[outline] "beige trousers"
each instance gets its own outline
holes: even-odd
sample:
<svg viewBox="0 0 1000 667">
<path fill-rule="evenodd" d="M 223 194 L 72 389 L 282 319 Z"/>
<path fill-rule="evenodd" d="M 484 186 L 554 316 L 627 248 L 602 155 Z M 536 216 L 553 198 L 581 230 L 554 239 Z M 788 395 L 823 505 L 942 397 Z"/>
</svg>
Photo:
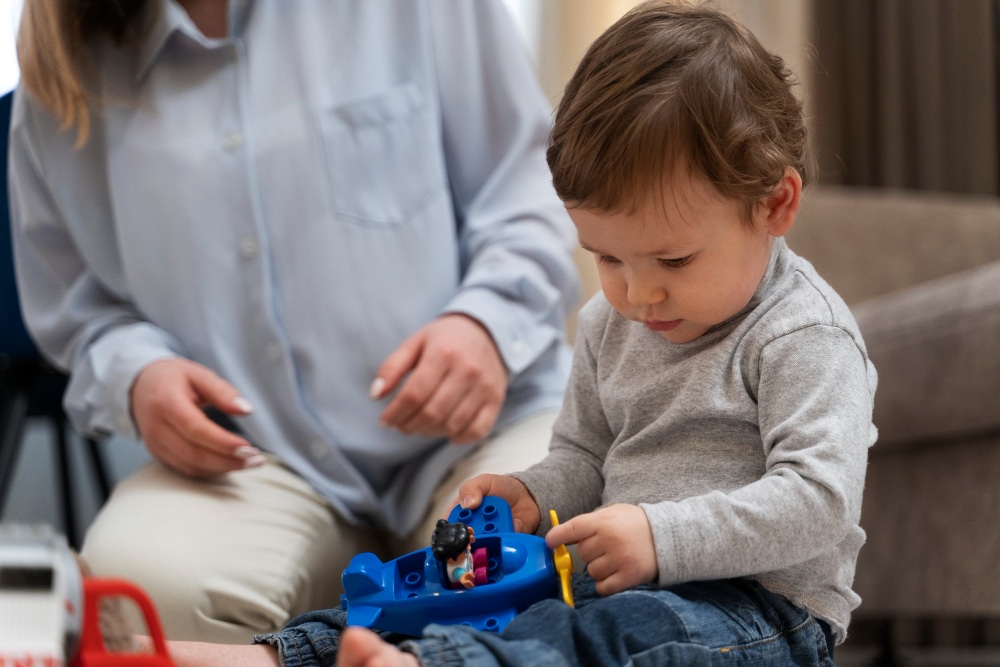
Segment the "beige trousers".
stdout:
<svg viewBox="0 0 1000 667">
<path fill-rule="evenodd" d="M 249 643 L 253 634 L 278 630 L 291 618 L 308 610 L 333 607 L 339 603 L 341 573 L 355 554 L 368 550 L 388 559 L 428 545 L 435 521 L 448 512 L 462 482 L 483 472 L 502 473 L 518 471 L 545 457 L 556 412 L 551 411 L 525 419 L 480 444 L 474 453 L 456 464 L 433 498 L 423 524 L 406 540 L 391 539 L 373 530 L 354 527 L 342 519 L 306 482 L 271 457 L 266 465 L 209 481 L 187 478 L 154 461 L 118 485 L 87 533 L 82 554 L 97 576 L 125 577 L 141 586 L 153 601 L 168 638 L 236 644 Z"/>
</svg>

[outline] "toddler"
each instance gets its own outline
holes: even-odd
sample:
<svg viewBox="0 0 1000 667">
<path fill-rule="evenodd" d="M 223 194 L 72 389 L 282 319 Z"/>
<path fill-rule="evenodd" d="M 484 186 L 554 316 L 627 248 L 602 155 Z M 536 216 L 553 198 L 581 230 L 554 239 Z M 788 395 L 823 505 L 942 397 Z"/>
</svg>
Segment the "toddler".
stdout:
<svg viewBox="0 0 1000 667">
<path fill-rule="evenodd" d="M 368 631 L 350 628 L 341 640 L 340 665 L 712 664 L 737 655 L 748 664 L 832 664 L 833 645 L 845 637 L 851 612 L 860 601 L 851 588 L 857 554 L 865 539 L 859 520 L 868 449 L 877 435 L 871 420 L 876 374 L 852 316 L 842 300 L 781 238 L 794 222 L 804 182 L 811 176 L 800 104 L 790 91 L 790 73 L 745 28 L 714 10 L 651 2 L 635 8 L 595 42 L 581 63 L 559 106 L 548 155 L 555 186 L 576 225 L 581 244 L 595 256 L 603 290 L 582 309 L 571 380 L 547 458 L 520 474 L 472 478 L 459 492 L 463 506 L 476 507 L 485 493 L 508 499 L 521 530 L 547 535 L 548 544 L 575 543 L 588 571 L 575 582 L 576 610 L 555 599 L 534 605 L 495 637 L 461 627 L 430 626 L 422 638 L 393 646 Z M 572 519 L 550 530 L 547 508 Z"/>
<path fill-rule="evenodd" d="M 746 29 L 716 10 L 653 1 L 634 8 L 595 42 L 581 62 L 558 108 L 548 155 L 555 185 L 578 229 L 580 242 L 596 259 L 603 290 L 581 310 L 572 377 L 546 459 L 519 474 L 477 476 L 461 486 L 460 504 L 475 508 L 487 493 L 509 500 L 518 530 L 546 535 L 549 545 L 575 543 L 587 570 L 574 581 L 575 609 L 556 599 L 535 604 L 496 635 L 461 626 L 430 626 L 415 640 L 349 627 L 341 609 L 314 612 L 257 641 L 278 647 L 283 665 L 519 665 L 710 665 L 732 659 L 755 665 L 832 665 L 833 646 L 844 639 L 858 597 L 851 589 L 856 559 L 865 537 L 859 521 L 868 450 L 877 436 L 871 420 L 876 375 L 856 325 L 843 300 L 782 239 L 795 220 L 804 184 L 812 177 L 801 108 L 781 59 L 768 53 Z M 569 520 L 552 529 L 546 515 L 550 507 Z"/>
</svg>

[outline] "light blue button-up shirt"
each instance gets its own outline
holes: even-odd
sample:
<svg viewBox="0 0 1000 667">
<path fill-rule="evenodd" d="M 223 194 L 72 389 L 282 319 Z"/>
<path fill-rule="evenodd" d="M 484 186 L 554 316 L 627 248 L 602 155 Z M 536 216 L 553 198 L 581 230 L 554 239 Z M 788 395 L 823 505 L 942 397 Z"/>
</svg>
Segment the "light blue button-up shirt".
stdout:
<svg viewBox="0 0 1000 667">
<path fill-rule="evenodd" d="M 75 425 L 90 432 L 137 436 L 129 408 L 129 389 L 139 369 L 157 359 L 180 354 L 217 370 L 257 408 L 238 422 L 250 441 L 282 458 L 348 517 L 372 521 L 402 534 L 415 525 L 446 468 L 469 449 L 379 428 L 383 403 L 370 400 L 366 391 L 383 359 L 416 329 L 445 312 L 467 313 L 492 333 L 510 372 L 511 383 L 498 426 L 559 403 L 569 368 L 563 321 L 577 297 L 572 225 L 552 190 L 543 155 L 551 116 L 515 29 L 500 2 L 431 0 L 231 0 L 229 38 L 206 39 L 174 0 L 151 0 L 140 42 L 122 48 L 102 43 L 93 50 L 103 104 L 84 148 L 73 149 L 75 137 L 21 91 L 17 94 L 11 138 L 10 183 L 17 267 L 26 321 L 44 352 L 73 375 L 65 402 Z"/>
</svg>

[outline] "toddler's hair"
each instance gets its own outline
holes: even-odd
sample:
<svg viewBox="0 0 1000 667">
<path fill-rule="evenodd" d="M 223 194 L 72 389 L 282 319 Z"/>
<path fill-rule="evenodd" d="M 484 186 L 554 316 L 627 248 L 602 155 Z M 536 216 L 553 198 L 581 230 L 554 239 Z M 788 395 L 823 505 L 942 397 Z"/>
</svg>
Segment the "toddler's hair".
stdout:
<svg viewBox="0 0 1000 667">
<path fill-rule="evenodd" d="M 793 77 L 781 58 L 767 52 L 747 29 L 722 12 L 709 8 L 652 0 L 632 9 L 592 44 L 573 75 L 558 106 L 547 155 L 556 192 L 567 205 L 583 205 L 603 211 L 635 211 L 662 188 L 674 169 L 683 168 L 708 179 L 723 196 L 742 203 L 747 221 L 755 206 L 774 191 L 789 166 L 798 170 L 805 186 L 812 178 L 814 168 L 808 151 L 802 105 L 792 92 Z"/>
</svg>

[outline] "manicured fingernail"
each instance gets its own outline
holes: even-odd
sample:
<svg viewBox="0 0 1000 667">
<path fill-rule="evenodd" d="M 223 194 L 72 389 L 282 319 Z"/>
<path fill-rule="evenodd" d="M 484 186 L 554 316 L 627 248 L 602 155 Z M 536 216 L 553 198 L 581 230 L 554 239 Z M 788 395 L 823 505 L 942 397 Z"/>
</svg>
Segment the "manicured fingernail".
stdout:
<svg viewBox="0 0 1000 667">
<path fill-rule="evenodd" d="M 385 385 L 384 379 L 380 377 L 376 377 L 374 381 L 371 384 L 369 390 L 369 394 L 372 399 L 380 398 L 384 389 Z"/>
<path fill-rule="evenodd" d="M 238 396 L 232 399 L 231 403 L 237 410 L 243 414 L 249 414 L 253 412 L 253 407 L 248 400 L 240 396 Z"/>
<path fill-rule="evenodd" d="M 247 460 L 253 457 L 260 455 L 260 451 L 254 447 L 248 445 L 244 445 L 235 449 L 233 453 L 237 458 Z"/>
<path fill-rule="evenodd" d="M 244 468 L 250 468 L 257 467 L 261 466 L 266 463 L 266 457 L 258 454 L 249 458 L 244 461 Z"/>
</svg>

